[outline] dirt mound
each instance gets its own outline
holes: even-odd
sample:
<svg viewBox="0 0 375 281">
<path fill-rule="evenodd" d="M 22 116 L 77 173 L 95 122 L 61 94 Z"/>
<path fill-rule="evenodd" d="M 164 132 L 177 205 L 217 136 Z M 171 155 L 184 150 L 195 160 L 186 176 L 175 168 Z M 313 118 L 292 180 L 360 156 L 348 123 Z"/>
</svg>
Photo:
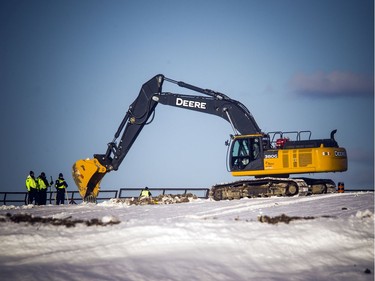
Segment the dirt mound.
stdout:
<svg viewBox="0 0 375 281">
<path fill-rule="evenodd" d="M 13 214 L 8 213 L 4 216 L 0 217 L 0 222 L 5 222 L 24 223 L 33 225 L 38 224 L 42 224 L 59 226 L 74 227 L 78 224 L 83 224 L 87 226 L 104 226 L 108 225 L 117 224 L 121 222 L 114 219 L 98 219 L 96 218 L 89 220 L 72 219 L 72 217 L 69 217 L 62 219 L 47 217 L 41 217 L 33 216 L 29 214 Z"/>
<path fill-rule="evenodd" d="M 130 205 L 145 205 L 166 204 L 186 203 L 197 199 L 199 198 L 195 195 L 191 193 L 186 193 L 188 194 L 179 194 L 175 195 L 171 194 L 163 194 L 153 197 L 140 199 L 138 198 L 125 198 L 127 199 L 119 198 L 111 199 L 111 202 L 116 203 L 120 203 Z"/>
<path fill-rule="evenodd" d="M 292 221 L 297 220 L 311 220 L 316 218 L 317 217 L 310 216 L 304 217 L 292 216 L 288 216 L 284 214 L 281 214 L 283 215 L 272 217 L 271 217 L 264 215 L 258 217 L 258 221 L 262 222 L 263 223 L 276 224 L 282 222 L 288 224 Z M 322 216 L 326 218 L 331 217 L 329 216 Z"/>
</svg>

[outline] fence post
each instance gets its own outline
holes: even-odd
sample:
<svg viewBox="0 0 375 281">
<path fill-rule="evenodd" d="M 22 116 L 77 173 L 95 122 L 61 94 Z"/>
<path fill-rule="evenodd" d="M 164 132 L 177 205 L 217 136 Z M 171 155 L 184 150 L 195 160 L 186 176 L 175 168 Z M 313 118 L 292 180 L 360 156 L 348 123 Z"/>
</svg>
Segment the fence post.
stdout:
<svg viewBox="0 0 375 281">
<path fill-rule="evenodd" d="M 75 191 L 71 191 L 71 195 L 72 193 L 71 198 L 69 203 L 72 204 L 77 204 L 74 200 L 74 195 Z"/>
</svg>

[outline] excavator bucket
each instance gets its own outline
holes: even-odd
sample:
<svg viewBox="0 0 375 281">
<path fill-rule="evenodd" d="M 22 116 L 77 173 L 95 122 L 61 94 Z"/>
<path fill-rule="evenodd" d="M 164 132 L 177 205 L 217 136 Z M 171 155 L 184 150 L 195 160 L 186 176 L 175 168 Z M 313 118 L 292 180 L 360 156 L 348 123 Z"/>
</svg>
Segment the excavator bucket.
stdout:
<svg viewBox="0 0 375 281">
<path fill-rule="evenodd" d="M 100 188 L 100 183 L 102 179 L 107 172 L 106 168 L 100 164 L 98 160 L 94 158 L 94 159 L 79 160 L 75 162 L 72 168 L 72 175 L 76 185 L 77 185 L 79 192 L 81 196 L 85 202 L 95 202 L 99 192 Z"/>
</svg>

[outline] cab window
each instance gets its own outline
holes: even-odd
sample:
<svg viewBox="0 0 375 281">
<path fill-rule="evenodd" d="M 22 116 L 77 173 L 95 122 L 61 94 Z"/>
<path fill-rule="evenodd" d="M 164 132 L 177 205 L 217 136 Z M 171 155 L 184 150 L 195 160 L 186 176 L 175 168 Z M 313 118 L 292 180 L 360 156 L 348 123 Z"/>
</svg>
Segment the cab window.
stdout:
<svg viewBox="0 0 375 281">
<path fill-rule="evenodd" d="M 234 140 L 234 142 L 232 146 L 231 157 L 231 164 L 233 168 L 238 169 L 243 169 L 251 162 L 257 160 L 260 156 L 261 149 L 260 145 L 259 138 L 240 138 L 242 139 L 238 139 Z"/>
</svg>

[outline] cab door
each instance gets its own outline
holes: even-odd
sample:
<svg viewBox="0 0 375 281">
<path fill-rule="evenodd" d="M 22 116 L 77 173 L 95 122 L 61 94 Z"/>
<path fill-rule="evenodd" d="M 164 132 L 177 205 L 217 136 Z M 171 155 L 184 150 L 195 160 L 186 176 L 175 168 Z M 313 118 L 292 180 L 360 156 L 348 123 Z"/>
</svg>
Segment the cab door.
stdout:
<svg viewBox="0 0 375 281">
<path fill-rule="evenodd" d="M 245 136 L 235 137 L 232 141 L 230 149 L 229 162 L 230 171 L 238 171 L 245 170 L 243 171 L 260 170 L 264 170 L 264 162 L 263 160 L 264 156 L 262 141 L 262 137 L 257 135 L 255 136 Z"/>
</svg>

